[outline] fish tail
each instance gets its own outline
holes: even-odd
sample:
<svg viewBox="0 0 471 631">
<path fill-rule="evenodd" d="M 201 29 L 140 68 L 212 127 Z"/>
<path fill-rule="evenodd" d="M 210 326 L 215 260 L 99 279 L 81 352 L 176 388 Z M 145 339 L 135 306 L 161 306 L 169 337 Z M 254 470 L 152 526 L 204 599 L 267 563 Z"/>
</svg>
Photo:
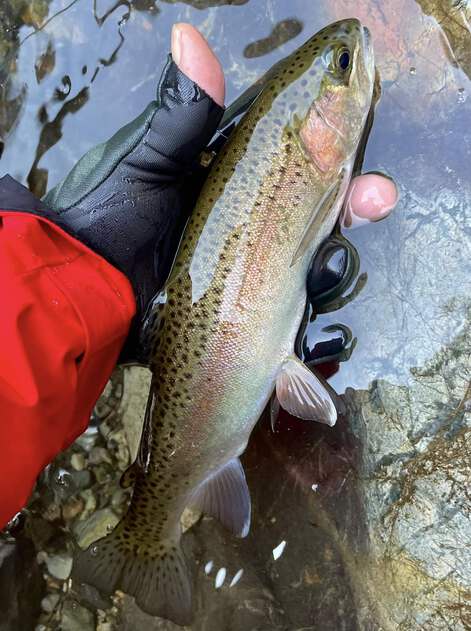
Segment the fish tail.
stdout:
<svg viewBox="0 0 471 631">
<path fill-rule="evenodd" d="M 73 580 L 92 585 L 103 593 L 112 594 L 116 589 L 120 589 L 130 595 L 134 596 L 139 607 L 147 613 L 168 619 L 180 625 L 190 624 L 192 616 L 192 592 L 189 572 L 179 538 L 154 541 L 148 548 L 143 542 L 134 546 L 123 539 L 122 530 L 119 524 L 113 533 L 93 543 L 85 550 L 80 551 L 74 561 L 72 576 Z"/>
</svg>

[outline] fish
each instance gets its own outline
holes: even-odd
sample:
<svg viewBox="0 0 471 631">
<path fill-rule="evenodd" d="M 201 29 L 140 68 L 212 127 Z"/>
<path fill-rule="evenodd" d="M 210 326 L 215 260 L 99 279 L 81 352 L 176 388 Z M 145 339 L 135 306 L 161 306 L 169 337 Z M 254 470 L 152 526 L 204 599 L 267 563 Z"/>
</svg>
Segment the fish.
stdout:
<svg viewBox="0 0 471 631">
<path fill-rule="evenodd" d="M 373 51 L 369 33 L 356 19 L 346 19 L 327 26 L 280 62 L 214 161 L 183 234 L 168 281 L 149 309 L 142 331 L 142 344 L 147 347 L 152 380 L 137 460 L 123 476 L 122 486 L 134 485 L 129 509 L 112 533 L 79 552 L 74 563 L 73 578 L 111 594 L 118 588 L 134 597 L 141 610 L 185 626 L 192 620 L 192 576 L 181 545 L 180 517 L 187 506 L 216 518 L 236 536 L 243 537 L 249 533 L 251 513 L 250 495 L 240 458 L 256 423 L 275 391 L 275 407 L 279 405 L 298 418 L 335 424 L 336 410 L 327 388 L 294 354 L 295 339 L 305 310 L 307 273 L 314 253 L 332 231 L 339 216 L 370 107 L 375 73 Z"/>
</svg>

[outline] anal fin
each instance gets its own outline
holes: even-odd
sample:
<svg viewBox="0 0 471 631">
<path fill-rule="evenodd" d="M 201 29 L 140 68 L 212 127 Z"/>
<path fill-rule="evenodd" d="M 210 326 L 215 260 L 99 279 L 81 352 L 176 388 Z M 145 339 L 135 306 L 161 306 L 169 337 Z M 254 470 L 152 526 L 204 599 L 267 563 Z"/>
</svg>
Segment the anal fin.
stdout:
<svg viewBox="0 0 471 631">
<path fill-rule="evenodd" d="M 203 482 L 196 491 L 191 501 L 191 505 L 205 513 L 216 518 L 229 530 L 237 536 L 244 537 L 248 534 L 250 528 L 251 508 L 250 494 L 247 485 L 244 471 L 239 459 L 235 458 L 229 462 Z"/>
<path fill-rule="evenodd" d="M 280 404 L 277 397 L 276 392 L 273 392 L 270 403 L 270 420 L 272 432 L 275 432 L 276 421 L 277 421 L 280 409 Z"/>
</svg>

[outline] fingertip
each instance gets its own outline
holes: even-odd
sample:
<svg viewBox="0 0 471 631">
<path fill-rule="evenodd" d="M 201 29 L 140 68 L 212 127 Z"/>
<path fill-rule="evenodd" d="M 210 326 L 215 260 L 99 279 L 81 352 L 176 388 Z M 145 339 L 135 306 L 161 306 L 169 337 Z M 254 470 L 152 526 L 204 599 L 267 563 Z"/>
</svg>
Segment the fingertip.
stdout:
<svg viewBox="0 0 471 631">
<path fill-rule="evenodd" d="M 182 72 L 201 87 L 218 105 L 224 106 L 225 88 L 224 74 L 220 62 L 201 33 L 194 27 L 186 23 L 178 23 L 173 26 L 171 41 L 171 50 L 173 59 Z"/>
<path fill-rule="evenodd" d="M 385 176 L 374 173 L 369 173 L 353 178 L 346 196 L 345 215 L 343 223 L 347 227 L 354 227 L 362 224 L 366 222 L 375 222 L 387 217 L 396 205 L 398 200 L 398 191 L 396 185 L 393 180 Z"/>
</svg>

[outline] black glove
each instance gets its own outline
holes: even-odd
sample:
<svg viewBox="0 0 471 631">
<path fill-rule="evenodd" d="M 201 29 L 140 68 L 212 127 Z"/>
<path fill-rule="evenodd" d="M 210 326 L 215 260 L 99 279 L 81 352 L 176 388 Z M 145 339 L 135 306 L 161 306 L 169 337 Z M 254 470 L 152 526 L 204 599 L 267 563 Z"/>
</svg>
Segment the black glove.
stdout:
<svg viewBox="0 0 471 631">
<path fill-rule="evenodd" d="M 56 222 L 124 273 L 132 283 L 137 303 L 137 312 L 127 349 L 131 349 L 142 316 L 150 299 L 159 291 L 168 274 L 184 225 L 198 194 L 196 159 L 213 136 L 224 110 L 180 70 L 169 56 L 157 89 L 157 97 L 140 116 L 117 132 L 111 139 L 88 152 L 76 165 L 65 179 L 44 197 L 45 205 L 59 214 Z M 129 351 L 120 360 L 132 361 L 134 352 Z"/>
</svg>

